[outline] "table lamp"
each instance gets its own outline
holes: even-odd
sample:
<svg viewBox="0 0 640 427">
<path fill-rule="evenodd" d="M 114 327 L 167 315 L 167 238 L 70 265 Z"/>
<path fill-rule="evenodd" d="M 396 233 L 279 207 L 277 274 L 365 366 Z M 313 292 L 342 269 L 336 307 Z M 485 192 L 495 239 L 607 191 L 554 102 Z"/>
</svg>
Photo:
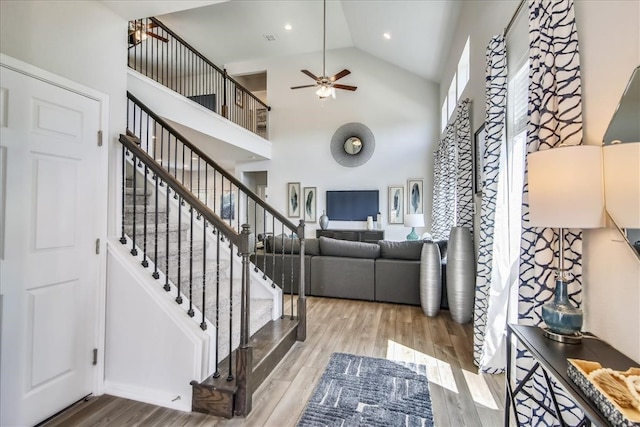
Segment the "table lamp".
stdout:
<svg viewBox="0 0 640 427">
<path fill-rule="evenodd" d="M 529 224 L 533 226 L 559 229 L 559 259 L 553 300 L 542 306 L 542 317 L 547 326 L 544 333 L 548 338 L 565 343 L 581 343 L 582 310 L 576 307 L 569 301 L 567 285 L 571 278 L 564 266 L 564 228 L 599 228 L 604 226 L 604 213 L 602 167 L 602 150 L 600 146 L 578 145 L 580 146 L 562 146 L 529 154 L 528 165 Z"/>
<path fill-rule="evenodd" d="M 406 214 L 405 216 L 404 225 L 407 227 L 411 227 L 412 229 L 411 231 L 406 237 L 407 240 L 418 240 L 419 238 L 418 234 L 415 231 L 415 227 L 424 227 L 424 218 L 423 214 Z"/>
</svg>

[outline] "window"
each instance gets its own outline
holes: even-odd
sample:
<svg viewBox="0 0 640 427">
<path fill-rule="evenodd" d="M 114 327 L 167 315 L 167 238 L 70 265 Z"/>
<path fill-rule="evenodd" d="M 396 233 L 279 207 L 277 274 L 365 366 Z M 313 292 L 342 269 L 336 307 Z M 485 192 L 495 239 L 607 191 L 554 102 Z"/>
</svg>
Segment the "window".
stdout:
<svg viewBox="0 0 640 427">
<path fill-rule="evenodd" d="M 447 114 L 448 119 L 449 119 L 455 110 L 456 104 L 457 104 L 456 89 L 456 75 L 454 74 L 453 78 L 449 87 L 447 98 L 448 100 L 448 116 Z"/>
<path fill-rule="evenodd" d="M 441 113 L 441 132 L 443 132 L 448 122 L 447 107 L 448 101 L 446 97 L 445 96 L 444 104 L 443 102 Z"/>
<path fill-rule="evenodd" d="M 454 74 L 442 107 L 441 116 L 441 130 L 443 132 L 456 107 L 457 103 L 461 96 L 468 82 L 470 74 L 470 62 L 469 58 L 470 44 L 470 38 L 468 37 L 459 60 L 457 70 Z"/>
<path fill-rule="evenodd" d="M 457 76 L 457 92 L 458 100 L 461 96 L 463 91 L 464 90 L 469 79 L 470 70 L 469 47 L 470 42 L 470 38 L 467 38 L 467 40 L 460 58 L 458 63 Z"/>
</svg>

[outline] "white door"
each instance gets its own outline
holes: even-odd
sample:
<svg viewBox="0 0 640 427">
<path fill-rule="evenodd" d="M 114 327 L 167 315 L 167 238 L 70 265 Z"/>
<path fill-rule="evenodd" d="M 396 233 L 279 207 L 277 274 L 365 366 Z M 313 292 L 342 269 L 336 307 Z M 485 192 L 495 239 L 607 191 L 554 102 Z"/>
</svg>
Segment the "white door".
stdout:
<svg viewBox="0 0 640 427">
<path fill-rule="evenodd" d="M 0 230 L 0 291 L 1 299 L 0 398 L 0 425 L 32 425 L 50 416 L 92 392 L 94 384 L 93 348 L 96 341 L 96 293 L 99 277 L 100 256 L 96 255 L 96 238 L 101 234 L 98 221 L 96 193 L 101 152 L 97 142 L 100 119 L 100 102 L 0 66 L 0 189 Z"/>
</svg>

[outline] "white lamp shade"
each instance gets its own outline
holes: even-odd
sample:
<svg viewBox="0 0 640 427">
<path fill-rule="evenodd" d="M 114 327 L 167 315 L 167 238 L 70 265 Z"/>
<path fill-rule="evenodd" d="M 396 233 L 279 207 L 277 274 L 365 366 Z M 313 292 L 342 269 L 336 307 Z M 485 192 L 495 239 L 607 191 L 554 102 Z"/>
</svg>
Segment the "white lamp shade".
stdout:
<svg viewBox="0 0 640 427">
<path fill-rule="evenodd" d="M 407 227 L 423 227 L 424 225 L 424 218 L 423 214 L 406 214 L 405 216 L 404 225 Z"/>
<path fill-rule="evenodd" d="M 625 228 L 640 228 L 640 143 L 622 143 L 603 146 L 604 179 L 606 208 L 618 226 Z"/>
<path fill-rule="evenodd" d="M 579 145 L 553 148 L 528 154 L 528 172 L 529 218 L 530 225 L 542 227 L 563 228 L 599 228 L 605 225 L 602 168 L 602 148 L 598 146 Z"/>
</svg>

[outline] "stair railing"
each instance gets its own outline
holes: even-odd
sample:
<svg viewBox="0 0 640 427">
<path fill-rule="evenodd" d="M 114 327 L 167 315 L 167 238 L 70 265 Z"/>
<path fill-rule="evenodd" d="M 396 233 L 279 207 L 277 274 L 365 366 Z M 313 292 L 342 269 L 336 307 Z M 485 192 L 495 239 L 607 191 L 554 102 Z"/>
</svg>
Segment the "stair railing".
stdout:
<svg viewBox="0 0 640 427">
<path fill-rule="evenodd" d="M 156 192 L 163 189 L 169 177 L 192 195 L 189 199 L 182 197 L 180 193 L 172 190 L 174 200 L 185 201 L 191 206 L 194 199 L 200 203 L 199 208 L 206 207 L 218 220 L 213 224 L 208 216 L 204 219 L 212 224 L 211 230 L 214 234 L 221 230 L 218 243 L 229 240 L 228 231 L 240 235 L 251 228 L 257 232 L 252 235 L 250 248 L 262 245 L 261 251 L 270 258 L 267 265 L 267 256 L 262 256 L 262 262 L 250 263 L 247 257 L 247 265 L 252 265 L 254 274 L 262 273 L 262 278 L 270 280 L 273 287 L 279 287 L 281 296 L 280 302 L 282 318 L 285 314 L 285 288 L 290 292 L 290 317 L 294 319 L 294 310 L 298 316 L 297 340 L 306 340 L 306 301 L 304 281 L 304 220 L 297 226 L 254 193 L 245 185 L 215 162 L 200 148 L 196 146 L 169 124 L 128 92 L 127 115 L 127 134 L 138 142 L 136 155 L 138 159 L 144 158 L 152 163 L 154 173 L 160 168 L 163 172 L 160 180 L 155 180 Z M 289 251 L 285 250 L 285 239 L 291 239 L 300 244 L 300 254 L 294 254 L 292 244 Z M 198 222 L 204 216 L 199 209 L 190 210 Z M 283 266 L 281 275 L 275 275 L 276 259 Z M 231 239 L 231 243 L 237 246 L 238 253 L 242 254 L 245 248 Z M 299 281 L 297 301 L 294 298 L 296 275 Z M 248 332 L 241 335 L 241 346 L 249 340 Z M 137 165 L 145 171 L 151 167 L 138 160 Z M 277 238 L 281 243 L 278 252 L 273 243 Z M 284 265 L 291 269 L 285 278 Z M 243 312 L 240 316 L 248 318 L 250 311 Z M 221 222 L 225 224 L 224 230 L 216 226 Z M 123 218 L 122 236 L 124 240 L 125 231 Z M 259 240 L 259 235 L 272 237 Z M 242 299 L 248 298 L 248 294 L 243 294 Z M 146 248 L 146 240 L 140 245 Z M 145 224 L 144 236 L 148 231 Z M 183 211 L 178 208 L 178 216 Z M 245 269 L 243 255 L 243 274 Z"/>
<path fill-rule="evenodd" d="M 228 76 L 226 70 L 217 66 L 156 18 L 145 18 L 129 22 L 128 40 L 129 44 L 127 66 L 218 114 L 264 138 L 268 138 L 268 115 L 270 108 L 234 79 Z"/>
<path fill-rule="evenodd" d="M 198 310 L 201 316 L 200 327 L 205 331 L 210 323 L 216 327 L 216 352 L 215 356 L 216 372 L 219 361 L 219 331 L 226 326 L 221 323 L 220 311 L 226 309 L 219 304 L 221 282 L 219 251 L 217 257 L 214 313 L 210 313 L 207 304 L 207 279 L 206 234 L 209 229 L 229 243 L 232 257 L 229 281 L 229 306 L 228 381 L 235 380 L 238 391 L 236 395 L 237 402 L 236 413 L 245 416 L 251 409 L 251 388 L 252 348 L 249 344 L 250 285 L 250 256 L 254 250 L 254 241 L 248 224 L 242 224 L 242 231 L 238 233 L 194 195 L 190 190 L 181 184 L 142 149 L 137 138 L 127 135 L 120 135 L 122 146 L 122 171 L 126 175 L 128 165 L 133 183 L 131 194 L 133 203 L 131 227 L 126 234 L 124 230 L 120 241 L 124 244 L 131 244 L 131 255 L 138 256 L 138 249 L 142 250 L 142 265 L 146 268 L 153 264 L 152 276 L 157 279 L 163 279 L 165 292 L 176 291 L 175 303 L 183 304 L 183 293 L 188 300 L 187 314 L 193 318 Z M 240 313 L 240 340 L 236 355 L 236 364 L 233 370 L 233 332 L 234 328 L 233 313 L 233 262 L 234 246 L 242 259 Z M 196 221 L 203 232 L 202 276 L 201 295 L 194 294 L 194 289 L 198 284 L 193 281 L 194 263 L 194 225 Z M 190 212 L 188 247 L 182 252 L 180 236 L 175 246 L 170 248 L 169 237 L 169 226 L 172 221 L 178 226 L 178 234 L 182 228 L 181 215 L 185 211 Z M 143 199 L 143 243 L 136 242 L 137 229 L 137 199 Z M 183 252 L 189 256 L 188 274 L 189 278 L 186 289 L 181 286 L 181 260 Z M 149 221 L 147 207 L 151 195 L 148 188 L 149 180 L 155 185 L 153 219 Z M 159 237 L 164 234 L 166 249 L 164 266 L 160 266 L 158 253 Z M 170 271 L 169 259 L 170 253 L 178 256 L 178 273 Z M 172 208 L 171 195 L 177 199 L 177 219 L 171 217 L 170 212 Z M 128 222 L 125 216 L 125 182 L 128 178 L 123 175 L 123 223 Z M 138 194 L 138 178 L 142 179 L 142 194 Z M 159 198 L 166 200 L 166 205 L 159 209 Z M 159 225 L 160 219 L 167 220 L 162 231 Z M 148 241 L 149 236 L 154 239 L 154 243 Z M 161 212 L 165 218 L 158 218 Z M 194 221 L 194 214 L 199 218 Z M 148 251 L 153 246 L 153 252 Z"/>
</svg>

